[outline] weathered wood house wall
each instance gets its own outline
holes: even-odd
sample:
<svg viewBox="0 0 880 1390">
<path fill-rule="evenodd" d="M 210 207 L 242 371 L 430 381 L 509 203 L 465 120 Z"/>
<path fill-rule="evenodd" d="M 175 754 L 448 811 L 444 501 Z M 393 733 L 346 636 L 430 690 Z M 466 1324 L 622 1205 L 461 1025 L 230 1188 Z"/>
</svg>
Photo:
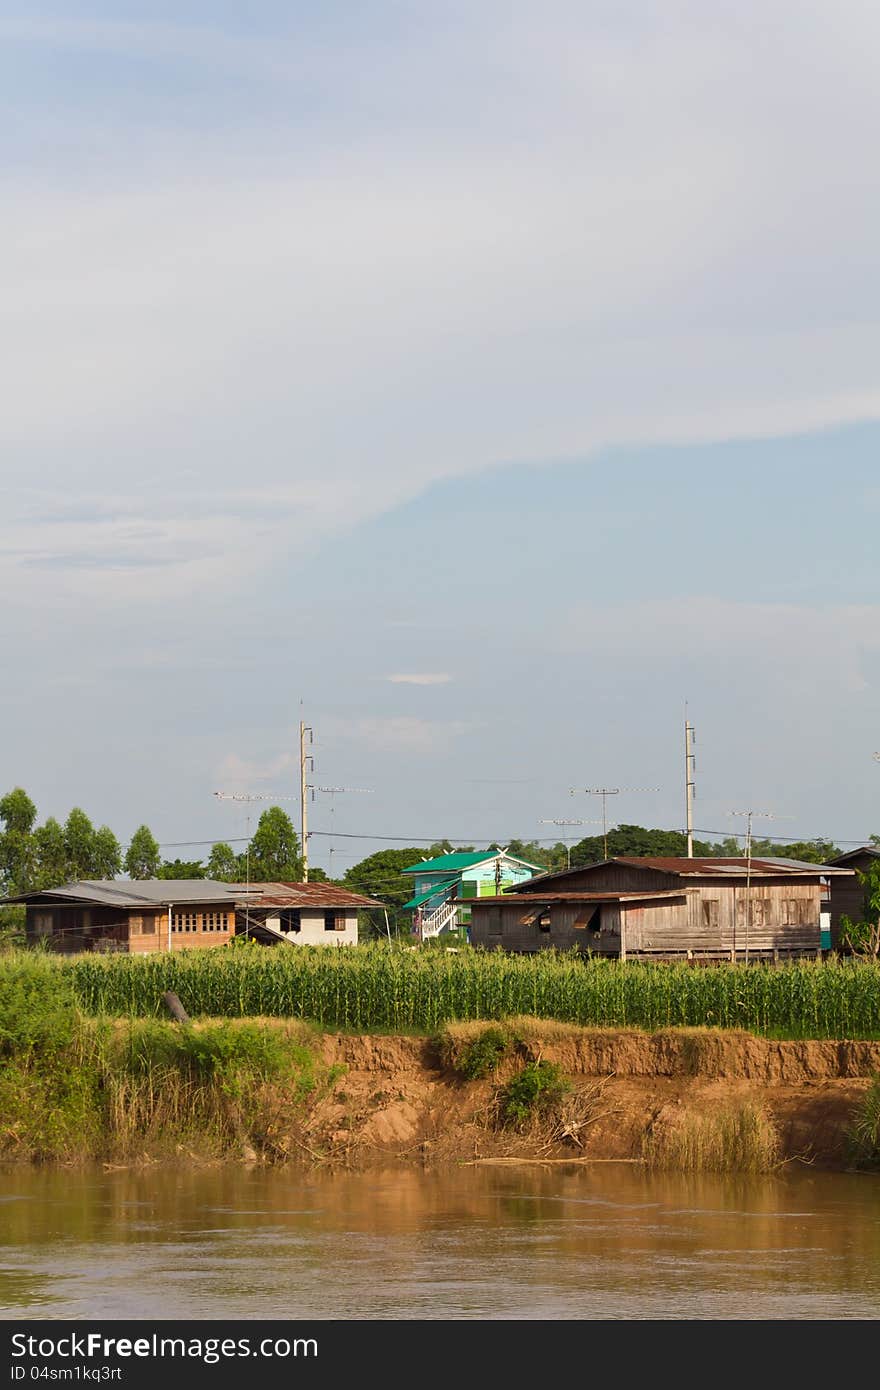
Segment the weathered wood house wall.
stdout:
<svg viewBox="0 0 880 1390">
<path fill-rule="evenodd" d="M 729 958 L 746 954 L 773 958 L 819 953 L 824 874 L 842 872 L 788 861 L 692 860 L 619 860 L 537 878 L 505 895 L 475 903 L 470 939 L 475 945 L 527 952 L 553 947 L 628 958 L 634 956 Z"/>
<path fill-rule="evenodd" d="M 68 954 L 99 951 L 144 954 L 157 951 L 205 948 L 226 944 L 235 933 L 235 901 L 231 887 L 206 881 L 143 880 L 126 883 L 111 881 L 84 882 L 21 896 L 26 908 L 26 937 L 29 944 L 42 943 L 57 952 Z"/>
<path fill-rule="evenodd" d="M 831 880 L 830 909 L 830 924 L 832 943 L 836 949 L 840 944 L 842 930 L 841 919 L 845 916 L 856 924 L 865 918 L 865 890 L 858 873 L 864 873 L 880 862 L 880 847 L 864 846 L 858 849 L 845 853 L 833 860 L 833 866 L 853 870 L 852 876 L 836 876 Z"/>
</svg>

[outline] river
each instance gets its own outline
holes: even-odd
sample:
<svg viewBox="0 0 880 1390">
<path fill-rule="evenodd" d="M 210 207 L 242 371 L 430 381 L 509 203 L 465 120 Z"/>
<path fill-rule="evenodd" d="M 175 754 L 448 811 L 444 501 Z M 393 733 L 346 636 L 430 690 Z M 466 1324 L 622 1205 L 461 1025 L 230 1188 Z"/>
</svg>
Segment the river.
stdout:
<svg viewBox="0 0 880 1390">
<path fill-rule="evenodd" d="M 185 1168 L 158 1165 L 121 1171 L 8 1168 L 0 1171 L 0 1314 L 4 1319 L 441 1318 L 494 1319 L 690 1318 L 877 1318 L 880 1314 L 880 1177 L 798 1171 L 783 1177 L 744 1180 L 656 1175 L 627 1165 L 553 1168 L 462 1167 L 435 1173 L 412 1169 L 362 1173 L 314 1173 L 215 1166 Z"/>
</svg>

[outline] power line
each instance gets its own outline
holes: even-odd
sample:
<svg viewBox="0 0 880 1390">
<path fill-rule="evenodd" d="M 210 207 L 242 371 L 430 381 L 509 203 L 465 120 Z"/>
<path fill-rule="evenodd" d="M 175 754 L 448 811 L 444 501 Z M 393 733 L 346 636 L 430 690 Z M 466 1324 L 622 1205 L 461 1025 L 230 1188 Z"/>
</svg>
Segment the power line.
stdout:
<svg viewBox="0 0 880 1390">
<path fill-rule="evenodd" d="M 432 844 L 447 841 L 451 843 L 468 841 L 487 843 L 497 839 L 499 843 L 506 837 L 462 835 L 437 835 L 429 837 L 406 835 L 393 836 L 362 833 L 309 830 L 310 837 L 323 836 L 361 840 L 398 843 L 403 845 Z M 793 834 L 788 836 L 763 836 L 765 840 L 783 842 L 804 842 L 825 841 L 841 845 L 849 844 L 860 846 L 868 842 L 866 838 L 850 839 L 827 834 Z M 247 843 L 246 837 L 216 837 L 211 839 L 194 839 L 178 842 L 159 842 L 161 849 L 207 846 L 223 843 Z M 742 834 L 736 835 L 729 828 L 713 829 L 696 827 L 693 833 L 703 835 L 716 835 L 725 838 L 742 838 Z M 524 843 L 553 844 L 559 841 L 553 837 L 511 836 L 506 839 L 522 839 Z M 684 830 L 672 826 L 665 833 L 686 834 Z"/>
</svg>

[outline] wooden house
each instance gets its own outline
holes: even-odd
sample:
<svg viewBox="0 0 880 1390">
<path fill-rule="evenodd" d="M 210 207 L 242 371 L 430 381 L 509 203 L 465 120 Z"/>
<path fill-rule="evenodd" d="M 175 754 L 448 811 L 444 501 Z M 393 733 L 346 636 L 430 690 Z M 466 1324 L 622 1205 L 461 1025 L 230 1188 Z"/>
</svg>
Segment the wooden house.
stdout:
<svg viewBox="0 0 880 1390">
<path fill-rule="evenodd" d="M 821 912 L 827 879 L 852 877 L 852 870 L 785 859 L 619 858 L 534 878 L 505 894 L 483 897 L 472 903 L 471 941 L 474 945 L 531 953 L 543 948 L 572 949 L 615 957 L 732 959 L 771 958 L 816 955 L 821 951 Z"/>
<path fill-rule="evenodd" d="M 844 916 L 857 923 L 865 919 L 865 890 L 858 876 L 880 862 L 880 846 L 863 846 L 838 856 L 831 863 L 836 867 L 847 868 L 853 871 L 851 876 L 834 878 L 831 883 L 830 906 L 830 926 L 832 943 L 836 949 L 841 942 L 841 920 Z"/>
<path fill-rule="evenodd" d="M 25 904 L 27 943 L 42 942 L 57 952 L 70 953 L 102 951 L 137 954 L 225 945 L 236 935 L 247 934 L 265 944 L 357 944 L 359 911 L 383 908 L 376 900 L 323 883 L 276 883 L 230 884 L 207 880 L 151 880 L 83 881 L 7 900 Z"/>
<path fill-rule="evenodd" d="M 472 901 L 483 896 L 497 894 L 527 881 L 542 871 L 541 867 L 527 862 L 498 849 L 489 849 L 482 851 L 459 852 L 423 860 L 401 871 L 414 878 L 414 894 L 402 907 L 413 913 L 413 934 L 422 940 L 470 926 Z"/>
<path fill-rule="evenodd" d="M 235 932 L 235 894 L 231 885 L 208 880 L 169 880 L 150 879 L 126 881 L 105 880 L 77 882 L 42 891 L 35 891 L 7 901 L 26 904 L 26 934 L 29 945 L 41 942 L 57 952 L 70 953 L 102 951 L 141 954 L 156 951 L 214 947 L 227 943 Z"/>
</svg>

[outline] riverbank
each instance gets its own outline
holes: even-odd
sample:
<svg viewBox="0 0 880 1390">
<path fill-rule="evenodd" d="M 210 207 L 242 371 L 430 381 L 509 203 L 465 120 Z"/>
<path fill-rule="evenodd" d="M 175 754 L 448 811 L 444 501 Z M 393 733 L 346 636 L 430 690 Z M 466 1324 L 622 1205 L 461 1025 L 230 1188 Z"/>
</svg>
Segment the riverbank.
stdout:
<svg viewBox="0 0 880 1390">
<path fill-rule="evenodd" d="M 504 1158 L 643 1162 L 657 1166 L 720 1168 L 750 1164 L 757 1168 L 795 1160 L 826 1168 L 845 1168 L 853 1162 L 852 1130 L 880 1068 L 880 1042 L 774 1041 L 735 1031 L 674 1029 L 655 1031 L 596 1029 L 524 1017 L 502 1025 L 510 1044 L 491 1075 L 466 1081 L 456 1068 L 467 1048 L 493 1029 L 486 1024 L 451 1024 L 435 1039 L 324 1034 L 319 1044 L 325 1064 L 346 1069 L 338 1085 L 312 1109 L 308 1125 L 314 1138 L 337 1161 L 358 1166 L 412 1156 L 433 1163 L 500 1161 Z M 571 1088 L 557 1108 L 514 1129 L 497 1124 L 497 1095 L 510 1078 L 536 1062 L 555 1067 Z M 745 1128 L 755 1141 L 740 1142 Z"/>
<path fill-rule="evenodd" d="M 498 1023 L 451 1023 L 431 1037 L 323 1032 L 294 1019 L 202 1020 L 188 1027 L 157 1020 L 88 1019 L 61 1011 L 44 1030 L 8 1049 L 0 1067 L 0 1159 L 24 1161 L 100 1162 L 116 1168 L 164 1161 L 299 1165 L 360 1170 L 400 1162 L 425 1166 L 536 1161 L 620 1162 L 680 1170 L 759 1172 L 795 1161 L 835 1170 L 854 1164 L 853 1130 L 875 1090 L 871 1079 L 880 1073 L 880 1043 L 867 1041 L 786 1041 L 715 1029 L 599 1029 L 526 1017 Z"/>
</svg>

